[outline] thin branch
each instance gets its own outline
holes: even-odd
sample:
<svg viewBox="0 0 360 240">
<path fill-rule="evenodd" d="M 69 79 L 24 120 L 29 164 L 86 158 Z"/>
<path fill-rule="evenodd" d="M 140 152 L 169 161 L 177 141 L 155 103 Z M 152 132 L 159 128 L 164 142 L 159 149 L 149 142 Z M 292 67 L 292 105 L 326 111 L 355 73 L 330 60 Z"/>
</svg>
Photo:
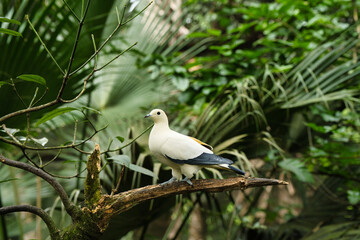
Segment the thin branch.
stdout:
<svg viewBox="0 0 360 240">
<path fill-rule="evenodd" d="M 32 150 L 37 151 L 54 150 L 67 149 L 72 148 L 80 152 L 86 153 L 87 154 L 89 152 L 85 152 L 81 150 L 78 148 L 77 147 L 87 142 L 99 132 L 104 130 L 109 125 L 107 125 L 102 128 L 98 130 L 95 131 L 87 138 L 78 143 L 74 144 L 70 144 L 62 146 L 45 147 L 41 148 L 29 146 L 27 146 L 23 144 L 12 141 L 9 140 L 3 137 L 0 137 L 0 141 L 19 147 L 21 149 Z"/>
<path fill-rule="evenodd" d="M 77 208 L 74 204 L 72 204 L 66 192 L 60 183 L 54 178 L 42 170 L 29 164 L 13 160 L 7 158 L 2 155 L 0 155 L 0 161 L 5 164 L 14 167 L 25 170 L 26 171 L 34 174 L 35 175 L 40 177 L 49 183 L 55 190 L 58 194 L 65 208 L 65 209 L 70 216 L 74 218 Z"/>
<path fill-rule="evenodd" d="M 80 20 L 76 14 L 73 10 L 68 4 L 66 1 L 67 0 L 63 0 L 63 1 L 72 14 L 79 23 L 80 21 Z"/>
<path fill-rule="evenodd" d="M 113 36 L 120 28 L 121 27 L 126 24 L 133 20 L 133 19 L 139 15 L 149 7 L 153 2 L 152 0 L 151 2 L 138 13 L 134 15 L 134 16 L 123 23 L 122 22 L 124 15 L 126 7 L 125 5 L 122 16 L 121 21 L 115 28 L 113 31 L 102 44 L 84 63 L 75 70 L 69 74 L 70 77 L 80 70 L 85 66 L 96 56 L 97 56 L 102 49 L 110 40 Z"/>
<path fill-rule="evenodd" d="M 49 55 L 50 57 L 56 65 L 61 72 L 62 74 L 66 74 L 65 73 L 56 60 L 48 49 L 45 44 L 42 40 L 38 33 L 32 24 L 30 20 L 28 15 L 25 15 L 25 18 L 28 22 L 31 28 L 35 33 L 37 37 L 46 51 Z"/>
<path fill-rule="evenodd" d="M 11 85 L 13 88 L 13 89 L 17 96 L 20 100 L 24 106 L 25 107 L 27 107 L 24 101 L 20 95 L 17 90 L 14 82 L 12 78 L 10 78 L 11 82 L 12 82 Z"/>
<path fill-rule="evenodd" d="M 136 137 L 132 140 L 126 144 L 119 148 L 115 149 L 109 149 L 101 153 L 104 154 L 109 152 L 113 152 L 121 150 L 126 147 L 132 144 L 139 138 L 153 127 L 154 124 L 152 124 Z"/>
<path fill-rule="evenodd" d="M 79 94 L 75 97 L 73 99 L 67 100 L 60 98 L 61 100 L 61 102 L 66 103 L 70 103 L 75 101 L 80 98 L 85 91 L 86 89 L 87 84 L 89 80 L 93 75 L 95 72 L 95 68 L 94 68 L 84 81 L 83 87 Z"/>
<path fill-rule="evenodd" d="M 116 187 L 113 189 L 110 195 L 111 196 L 112 196 L 116 193 L 118 192 L 121 182 L 122 179 L 125 171 L 125 166 L 122 166 L 120 174 L 118 180 Z"/>
<path fill-rule="evenodd" d="M 37 86 L 33 97 L 29 104 L 29 107 L 31 107 L 33 103 L 36 98 L 39 88 Z"/>
<path fill-rule="evenodd" d="M 136 45 L 137 45 L 137 42 L 134 43 L 134 44 L 130 46 L 126 49 L 120 53 L 108 62 L 101 67 L 97 69 L 96 70 L 96 71 L 100 71 L 101 70 L 110 64 L 115 60 L 128 51 Z"/>
<path fill-rule="evenodd" d="M 50 164 L 57 159 L 62 151 L 62 149 L 60 149 L 56 155 L 50 160 L 44 164 L 40 166 L 40 168 L 44 168 L 48 165 Z"/>
<path fill-rule="evenodd" d="M 0 209 L 0 215 L 17 212 L 29 212 L 34 214 L 40 217 L 45 223 L 50 233 L 51 239 L 60 239 L 60 230 L 57 228 L 55 223 L 51 217 L 42 209 L 34 206 L 28 205 L 18 205 L 14 206 L 10 206 L 2 207 Z"/>
<path fill-rule="evenodd" d="M 43 169 L 46 173 L 55 178 L 68 179 L 70 179 L 78 177 L 87 169 L 85 167 L 84 169 L 80 171 L 81 172 L 75 174 L 71 176 L 63 176 L 54 174 L 50 172 L 46 171 Z"/>
<path fill-rule="evenodd" d="M 61 102 L 61 99 L 56 99 L 54 100 L 49 102 L 42 105 L 37 106 L 20 110 L 13 112 L 3 116 L 4 117 L 0 117 L 0 123 L 10 118 L 23 114 L 36 111 L 42 110 L 42 109 L 50 107 L 57 104 Z"/>
<path fill-rule="evenodd" d="M 88 0 L 85 10 L 84 14 L 79 24 L 78 30 L 75 38 L 75 42 L 74 43 L 72 52 L 70 56 L 70 59 L 66 73 L 64 76 L 60 89 L 57 96 L 57 99 L 60 99 L 63 93 L 68 80 L 70 76 L 70 73 L 74 59 L 76 50 L 79 42 L 80 35 L 87 13 L 91 0 Z"/>
<path fill-rule="evenodd" d="M 16 141 L 17 144 L 21 144 L 18 139 L 16 139 L 14 135 L 10 133 L 10 132 L 7 128 L 5 124 L 3 124 L 2 127 L 7 135 L 11 137 L 15 143 Z"/>
<path fill-rule="evenodd" d="M 33 105 L 36 105 L 42 100 L 48 91 L 48 88 L 46 87 L 44 92 L 41 97 L 37 100 L 36 101 Z M 32 105 L 30 106 L 28 107 L 32 107 Z"/>
</svg>

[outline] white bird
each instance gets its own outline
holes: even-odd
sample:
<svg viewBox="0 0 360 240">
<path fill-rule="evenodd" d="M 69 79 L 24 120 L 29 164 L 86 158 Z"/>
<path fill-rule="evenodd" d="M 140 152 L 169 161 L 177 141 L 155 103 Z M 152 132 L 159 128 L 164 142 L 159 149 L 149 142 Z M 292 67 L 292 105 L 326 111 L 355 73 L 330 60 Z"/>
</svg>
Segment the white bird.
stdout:
<svg viewBox="0 0 360 240">
<path fill-rule="evenodd" d="M 163 110 L 159 109 L 155 109 L 145 116 L 145 118 L 150 118 L 155 122 L 149 137 L 149 149 L 158 159 L 162 163 L 169 166 L 172 170 L 172 178 L 161 184 L 166 184 L 175 181 L 185 181 L 191 185 L 192 185 L 190 180 L 202 167 L 208 167 L 229 170 L 241 175 L 245 175 L 245 172 L 232 166 L 233 161 L 216 155 L 212 152 L 212 147 L 209 145 L 195 138 L 184 135 L 170 129 L 167 116 Z M 182 179 L 182 175 L 184 175 L 185 179 Z"/>
</svg>

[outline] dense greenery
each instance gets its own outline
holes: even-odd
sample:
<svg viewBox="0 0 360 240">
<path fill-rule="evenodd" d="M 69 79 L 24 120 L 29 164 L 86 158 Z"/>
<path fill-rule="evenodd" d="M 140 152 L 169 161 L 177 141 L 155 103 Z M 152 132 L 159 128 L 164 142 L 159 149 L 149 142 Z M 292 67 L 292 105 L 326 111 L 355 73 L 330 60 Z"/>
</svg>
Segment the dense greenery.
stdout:
<svg viewBox="0 0 360 240">
<path fill-rule="evenodd" d="M 189 0 L 174 8 L 165 1 L 153 3 L 141 16 L 131 19 L 149 3 L 141 0 L 138 6 L 131 2 L 126 9 L 123 1 L 92 1 L 71 70 L 75 70 L 64 90 L 63 99 L 73 99 L 82 90 L 83 82 L 96 66 L 105 68 L 91 76 L 85 92 L 77 101 L 37 111 L 1 122 L 0 154 L 22 161 L 33 161 L 41 166 L 45 161 L 47 171 L 55 176 L 67 176 L 62 181 L 75 204 L 84 200 L 83 190 L 84 163 L 95 142 L 104 150 L 101 178 L 103 191 L 110 194 L 117 184 L 117 179 L 122 177 L 119 192 L 155 182 L 157 176 L 162 180 L 169 176 L 150 155 L 144 136 L 135 140 L 151 124 L 141 119 L 151 108 L 160 107 L 168 112 L 173 128 L 196 137 L 214 146 L 215 151 L 232 159 L 251 176 L 286 179 L 291 184 L 286 188 L 272 187 L 228 194 L 201 193 L 149 202 L 115 218 L 104 235 L 105 239 L 134 238 L 174 238 L 179 235 L 184 239 L 197 234 L 207 239 L 266 239 L 350 239 L 359 237 L 360 173 L 360 134 L 359 95 L 360 91 L 359 44 L 358 2 L 349 0 L 301 1 L 223 0 L 217 1 Z M 84 1 L 34 1 L 12 2 L 2 0 L 0 8 L 0 31 L 0 117 L 21 109 L 42 104 L 56 98 L 71 54 L 76 33 L 77 16 L 81 16 L 84 10 Z M 71 222 L 52 190 L 38 182 L 33 175 L 1 166 L 1 202 L 4 206 L 26 202 L 47 208 L 59 227 L 66 226 Z M 11 215 L 1 218 L 2 237 L 23 237 L 34 229 L 37 222 L 30 216 Z M 62 145 L 84 141 L 80 150 L 69 148 L 62 151 L 29 151 L 7 144 L 14 138 L 35 147 Z M 122 13 L 132 21 L 116 32 L 96 58 L 90 57 L 112 33 Z M 198 177 L 228 177 L 227 173 L 204 169 Z M 136 42 L 136 47 L 120 58 L 116 56 Z M 45 224 L 41 224 L 43 236 L 48 234 Z M 197 230 L 190 224 L 200 218 Z M 45 42 L 48 50 L 44 50 L 39 38 Z M 31 222 L 24 225 L 22 219 Z"/>
</svg>

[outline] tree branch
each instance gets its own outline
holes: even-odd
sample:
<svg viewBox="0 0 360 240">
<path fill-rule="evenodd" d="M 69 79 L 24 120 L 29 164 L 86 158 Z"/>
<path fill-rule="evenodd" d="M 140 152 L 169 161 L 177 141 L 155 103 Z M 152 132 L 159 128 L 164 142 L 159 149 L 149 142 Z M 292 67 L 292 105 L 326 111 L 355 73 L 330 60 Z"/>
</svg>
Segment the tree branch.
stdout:
<svg viewBox="0 0 360 240">
<path fill-rule="evenodd" d="M 87 166 L 88 172 L 85 181 L 84 192 L 85 202 L 87 206 L 91 208 L 91 207 L 96 205 L 100 199 L 101 193 L 100 179 L 99 175 L 101 168 L 101 155 L 100 148 L 99 144 L 96 144 L 93 152 L 90 156 L 87 162 Z"/>
<path fill-rule="evenodd" d="M 285 181 L 275 179 L 255 178 L 234 177 L 236 178 L 220 179 L 208 179 L 192 180 L 194 186 L 190 186 L 187 182 L 177 182 L 166 185 L 151 185 L 131 190 L 114 195 L 103 195 L 100 200 L 97 208 L 92 211 L 98 218 L 98 225 L 100 229 L 105 229 L 109 221 L 112 217 L 128 210 L 134 206 L 147 200 L 179 194 L 188 193 L 199 191 L 214 192 L 220 192 L 234 190 L 243 190 L 249 188 L 273 185 L 285 185 L 289 184 Z"/>
<path fill-rule="evenodd" d="M 34 214 L 40 217 L 45 223 L 50 233 L 51 239 L 60 239 L 60 230 L 56 227 L 55 223 L 51 217 L 42 209 L 34 206 L 28 205 L 18 205 L 14 206 L 9 206 L 0 208 L 0 215 L 2 215 L 15 212 L 29 212 Z"/>
<path fill-rule="evenodd" d="M 59 196 L 68 214 L 74 219 L 76 216 L 77 211 L 77 207 L 73 204 L 71 202 L 69 199 L 67 194 L 64 189 L 57 180 L 45 172 L 41 169 L 35 167 L 29 164 L 13 160 L 7 158 L 2 155 L 0 155 L 0 161 L 5 164 L 14 167 L 24 170 L 40 177 L 46 181 L 55 189 Z"/>
</svg>

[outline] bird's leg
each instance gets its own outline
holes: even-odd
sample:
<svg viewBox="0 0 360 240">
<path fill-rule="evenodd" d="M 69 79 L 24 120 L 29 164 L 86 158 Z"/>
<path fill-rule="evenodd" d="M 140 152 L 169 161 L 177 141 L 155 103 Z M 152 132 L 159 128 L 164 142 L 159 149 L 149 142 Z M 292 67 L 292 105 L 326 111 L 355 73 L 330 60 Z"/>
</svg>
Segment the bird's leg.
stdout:
<svg viewBox="0 0 360 240">
<path fill-rule="evenodd" d="M 185 177 L 185 178 L 180 181 L 182 181 L 186 182 L 190 185 L 193 186 L 193 185 L 191 181 L 188 177 Z"/>
<path fill-rule="evenodd" d="M 160 184 L 160 185 L 164 186 L 163 185 L 169 184 L 177 180 L 175 177 L 170 178 L 168 181 L 166 181 Z"/>
</svg>

